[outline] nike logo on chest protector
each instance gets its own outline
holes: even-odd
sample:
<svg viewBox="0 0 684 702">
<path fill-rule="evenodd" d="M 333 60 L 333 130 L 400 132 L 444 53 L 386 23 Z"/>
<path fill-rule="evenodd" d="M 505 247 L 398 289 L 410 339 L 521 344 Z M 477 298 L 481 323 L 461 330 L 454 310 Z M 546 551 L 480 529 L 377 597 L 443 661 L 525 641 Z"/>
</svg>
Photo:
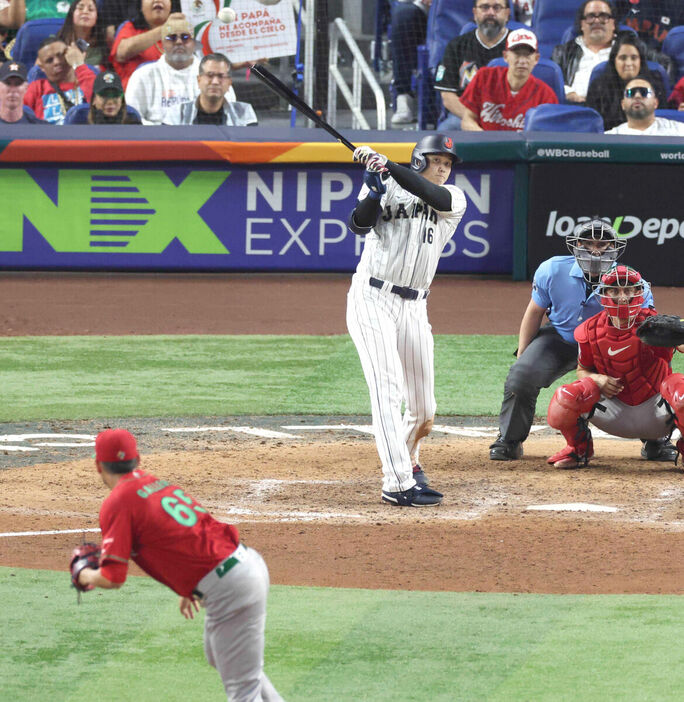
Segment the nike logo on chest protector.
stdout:
<svg viewBox="0 0 684 702">
<path fill-rule="evenodd" d="M 609 356 L 614 356 L 631 347 L 628 345 L 617 349 L 613 349 L 613 348 L 609 346 L 607 350 Z"/>
</svg>

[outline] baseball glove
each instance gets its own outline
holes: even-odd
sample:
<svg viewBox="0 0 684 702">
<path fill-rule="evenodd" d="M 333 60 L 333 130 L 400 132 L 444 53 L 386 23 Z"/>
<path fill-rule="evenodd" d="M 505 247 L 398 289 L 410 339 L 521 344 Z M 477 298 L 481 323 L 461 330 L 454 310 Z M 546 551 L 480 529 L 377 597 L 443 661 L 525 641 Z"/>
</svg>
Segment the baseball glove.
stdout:
<svg viewBox="0 0 684 702">
<path fill-rule="evenodd" d="M 649 317 L 643 321 L 637 330 L 637 335 L 643 343 L 653 346 L 664 347 L 673 347 L 684 344 L 684 321 L 677 316 L 673 315 L 657 315 Z"/>
<path fill-rule="evenodd" d="M 70 565 L 70 569 L 72 586 L 79 592 L 84 592 L 93 589 L 93 586 L 83 586 L 79 584 L 78 579 L 80 572 L 87 567 L 95 569 L 99 568 L 99 561 L 101 552 L 99 545 L 91 542 L 84 543 L 77 547 L 73 550 Z"/>
</svg>

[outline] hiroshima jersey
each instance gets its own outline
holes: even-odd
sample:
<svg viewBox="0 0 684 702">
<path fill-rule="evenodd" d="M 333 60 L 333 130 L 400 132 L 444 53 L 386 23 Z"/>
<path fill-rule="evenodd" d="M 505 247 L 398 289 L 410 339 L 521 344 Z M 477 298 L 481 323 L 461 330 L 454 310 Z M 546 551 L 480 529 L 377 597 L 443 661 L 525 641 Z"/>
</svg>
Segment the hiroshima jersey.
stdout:
<svg viewBox="0 0 684 702">
<path fill-rule="evenodd" d="M 387 190 L 381 200 L 382 211 L 370 233 L 366 235 L 364 248 L 356 273 L 367 280 L 371 276 L 399 285 L 419 289 L 427 289 L 433 280 L 442 251 L 465 213 L 466 201 L 463 191 L 454 185 L 444 185 L 451 192 L 451 210 L 441 213 L 425 203 L 419 198 L 401 187 L 394 179 L 390 178 L 386 184 Z M 364 185 L 359 196 L 359 200 L 365 199 L 369 189 Z"/>
<path fill-rule="evenodd" d="M 108 576 L 107 564 L 115 566 L 110 572 L 120 572 L 119 566 L 132 558 L 144 571 L 182 596 L 189 597 L 199 581 L 236 549 L 239 543 L 238 532 L 234 526 L 217 521 L 196 501 L 175 485 L 139 470 L 123 476 L 103 502 L 100 512 L 100 523 L 102 535 L 102 551 L 101 562 L 104 576 Z M 123 582 L 115 578 L 114 582 Z"/>
<path fill-rule="evenodd" d="M 475 114 L 479 125 L 485 130 L 500 130 L 523 131 L 525 113 L 530 109 L 539 105 L 548 103 L 557 104 L 558 102 L 555 92 L 544 82 L 531 75 L 519 91 L 513 94 L 507 79 L 508 66 L 486 67 L 479 70 L 461 97 L 461 103 Z"/>
<path fill-rule="evenodd" d="M 658 394 L 662 381 L 672 373 L 670 363 L 674 352 L 674 348 L 656 347 L 643 344 L 637 336 L 636 331 L 643 320 L 657 313 L 652 309 L 641 309 L 633 326 L 628 329 L 620 330 L 613 326 L 605 310 L 584 322 L 575 331 L 575 337 L 579 345 L 578 363 L 587 370 L 595 369 L 597 373 L 620 379 L 625 387 L 616 397 L 626 405 L 635 406 Z"/>
</svg>

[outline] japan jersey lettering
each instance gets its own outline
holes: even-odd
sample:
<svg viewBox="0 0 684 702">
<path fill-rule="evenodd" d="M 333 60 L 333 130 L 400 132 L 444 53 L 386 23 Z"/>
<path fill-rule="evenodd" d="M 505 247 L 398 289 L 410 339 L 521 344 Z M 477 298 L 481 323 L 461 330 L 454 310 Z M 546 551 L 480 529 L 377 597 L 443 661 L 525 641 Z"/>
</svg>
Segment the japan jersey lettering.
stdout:
<svg viewBox="0 0 684 702">
<path fill-rule="evenodd" d="M 647 317 L 655 314 L 655 310 L 642 310 L 631 328 L 623 330 L 615 328 L 610 322 L 605 310 L 579 326 L 575 331 L 575 338 L 579 345 L 578 363 L 584 368 L 595 369 L 598 373 L 621 379 L 624 389 L 617 395 L 618 399 L 630 406 L 636 406 L 657 394 L 663 380 L 672 373 L 670 363 L 675 349 L 649 346 L 642 343 L 636 335 L 636 331 L 641 322 Z"/>
<path fill-rule="evenodd" d="M 231 525 L 219 522 L 209 515 L 206 509 L 176 486 L 140 470 L 136 470 L 122 477 L 102 504 L 100 515 L 102 538 L 101 565 L 106 566 L 108 562 L 123 563 L 132 558 L 144 571 L 182 596 L 190 596 L 197 583 L 231 553 L 235 550 L 239 542 L 238 531 Z"/>
<path fill-rule="evenodd" d="M 451 210 L 439 212 L 425 203 L 419 198 L 401 187 L 394 179 L 390 178 L 386 184 L 387 190 L 381 200 L 382 211 L 373 229 L 366 235 L 364 249 L 356 271 L 364 276 L 378 278 L 396 285 L 420 289 L 428 289 L 434 277 L 442 251 L 453 234 L 466 209 L 466 200 L 463 191 L 454 185 L 443 185 L 451 194 Z M 360 192 L 359 200 L 364 200 L 369 189 L 364 185 Z"/>
<path fill-rule="evenodd" d="M 485 130 L 523 131 L 525 114 L 528 110 L 541 104 L 558 104 L 557 96 L 547 84 L 531 75 L 519 91 L 513 95 L 507 79 L 508 66 L 481 68 L 467 87 L 461 98 L 461 103 L 476 115 L 479 125 Z"/>
</svg>

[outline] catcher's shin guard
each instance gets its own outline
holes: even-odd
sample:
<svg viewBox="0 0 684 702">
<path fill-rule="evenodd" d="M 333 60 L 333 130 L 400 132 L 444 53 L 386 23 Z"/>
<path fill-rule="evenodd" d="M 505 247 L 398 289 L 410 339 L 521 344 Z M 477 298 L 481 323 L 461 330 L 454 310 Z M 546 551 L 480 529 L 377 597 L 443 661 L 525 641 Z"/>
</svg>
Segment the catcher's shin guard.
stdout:
<svg viewBox="0 0 684 702">
<path fill-rule="evenodd" d="M 547 415 L 547 419 L 550 426 L 561 431 L 567 442 L 567 446 L 561 451 L 548 458 L 548 462 L 559 468 L 574 468 L 587 465 L 594 453 L 592 437 L 587 421 L 582 415 L 590 412 L 600 397 L 600 391 L 597 384 L 591 378 L 584 378 L 570 384 L 562 386 L 555 392 L 550 403 Z"/>
<path fill-rule="evenodd" d="M 660 388 L 660 392 L 662 396 L 668 404 L 674 416 L 674 424 L 680 431 L 683 437 L 678 440 L 676 444 L 678 450 L 684 461 L 684 374 L 675 373 L 667 377 L 662 383 Z M 677 463 L 677 459 L 675 459 L 675 464 Z"/>
</svg>

